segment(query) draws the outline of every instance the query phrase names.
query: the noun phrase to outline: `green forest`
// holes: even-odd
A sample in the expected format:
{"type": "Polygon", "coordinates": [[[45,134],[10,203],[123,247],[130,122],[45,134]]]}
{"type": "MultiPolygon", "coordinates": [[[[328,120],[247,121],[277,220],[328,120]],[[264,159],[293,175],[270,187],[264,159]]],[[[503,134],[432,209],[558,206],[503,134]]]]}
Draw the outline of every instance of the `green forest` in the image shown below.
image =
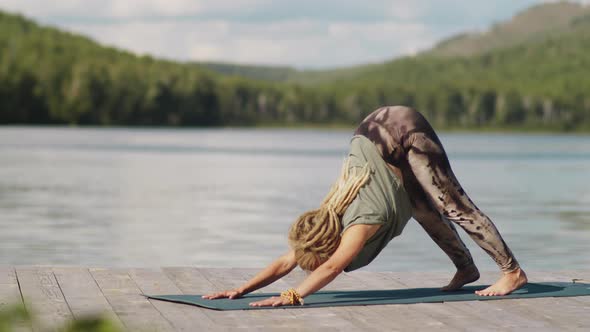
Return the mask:
{"type": "Polygon", "coordinates": [[[590,11],[578,4],[558,3],[537,6],[517,15],[509,22],[498,24],[485,33],[460,35],[442,42],[431,50],[414,56],[395,59],[384,63],[323,71],[301,71],[286,67],[263,67],[208,63],[182,63],[162,60],[100,45],[88,38],[39,25],[21,16],[0,12],[0,124],[44,124],[142,126],[234,126],[353,125],[379,106],[401,104],[413,107],[424,113],[438,129],[495,129],[570,131],[590,131],[590,36],[590,11]]]}

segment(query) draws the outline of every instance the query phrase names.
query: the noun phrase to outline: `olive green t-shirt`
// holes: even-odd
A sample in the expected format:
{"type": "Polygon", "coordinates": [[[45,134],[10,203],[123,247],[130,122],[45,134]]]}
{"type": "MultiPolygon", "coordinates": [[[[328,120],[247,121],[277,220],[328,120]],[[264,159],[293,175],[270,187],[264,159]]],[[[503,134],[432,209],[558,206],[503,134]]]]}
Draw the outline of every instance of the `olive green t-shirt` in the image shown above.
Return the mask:
{"type": "Polygon", "coordinates": [[[342,217],[343,232],[350,226],[358,224],[382,224],[379,229],[365,244],[358,256],[344,269],[348,272],[360,268],[370,263],[394,237],[400,235],[407,222],[412,217],[412,208],[407,194],[396,175],[388,167],[373,142],[364,136],[357,135],[352,138],[348,157],[349,161],[349,167],[362,167],[368,163],[371,173],[369,180],[359,191],[357,196],[349,206],[342,217]]]}

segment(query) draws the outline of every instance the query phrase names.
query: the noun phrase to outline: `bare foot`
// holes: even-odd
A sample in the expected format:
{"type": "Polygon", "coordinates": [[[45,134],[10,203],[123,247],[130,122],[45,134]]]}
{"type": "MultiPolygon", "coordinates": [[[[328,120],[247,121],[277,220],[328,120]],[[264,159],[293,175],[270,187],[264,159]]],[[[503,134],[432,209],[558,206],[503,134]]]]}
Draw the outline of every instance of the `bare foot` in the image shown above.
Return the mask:
{"type": "Polygon", "coordinates": [[[447,286],[441,288],[442,291],[454,291],[460,289],[464,285],[475,281],[479,279],[480,275],[476,265],[472,265],[462,270],[458,270],[453,278],[447,286]]]}
{"type": "Polygon", "coordinates": [[[524,271],[519,268],[512,272],[506,273],[495,283],[487,288],[483,290],[477,291],[475,293],[481,296],[500,296],[509,294],[515,290],[520,288],[526,284],[528,280],[526,275],[524,271]]]}

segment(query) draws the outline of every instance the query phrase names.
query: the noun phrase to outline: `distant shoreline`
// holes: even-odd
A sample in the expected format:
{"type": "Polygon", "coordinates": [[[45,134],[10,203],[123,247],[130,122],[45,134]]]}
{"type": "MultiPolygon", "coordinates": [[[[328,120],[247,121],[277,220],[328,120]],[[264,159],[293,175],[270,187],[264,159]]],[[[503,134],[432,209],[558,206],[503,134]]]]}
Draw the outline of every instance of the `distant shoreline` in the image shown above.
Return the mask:
{"type": "MultiPolygon", "coordinates": [[[[0,130],[7,128],[38,128],[57,129],[61,128],[66,129],[70,128],[85,129],[140,130],[177,130],[181,131],[198,130],[304,130],[331,131],[354,131],[356,127],[346,124],[339,124],[266,124],[235,126],[116,126],[83,125],[51,124],[0,124],[0,130]]],[[[511,134],[534,135],[551,135],[574,136],[590,136],[590,128],[569,131],[547,128],[511,127],[488,127],[472,128],[454,127],[434,128],[439,133],[464,134],[511,134]]]]}

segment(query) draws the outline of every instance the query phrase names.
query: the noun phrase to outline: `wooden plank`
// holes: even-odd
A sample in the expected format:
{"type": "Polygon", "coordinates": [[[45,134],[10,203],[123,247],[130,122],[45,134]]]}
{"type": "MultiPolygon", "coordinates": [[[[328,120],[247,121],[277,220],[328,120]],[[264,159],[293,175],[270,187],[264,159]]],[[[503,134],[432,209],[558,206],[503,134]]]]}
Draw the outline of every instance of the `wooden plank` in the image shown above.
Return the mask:
{"type": "MultiPolygon", "coordinates": [[[[588,315],[588,307],[580,303],[589,297],[573,297],[571,298],[542,298],[509,300],[505,300],[506,304],[510,306],[510,310],[514,307],[521,308],[527,312],[532,316],[547,322],[552,329],[575,329],[590,328],[590,315],[588,315]]],[[[556,281],[571,281],[572,277],[566,275],[560,276],[554,272],[547,272],[534,271],[528,272],[529,282],[556,281]]],[[[487,280],[483,279],[488,283],[492,283],[494,278],[490,276],[487,280]]]]}
{"type": "MultiPolygon", "coordinates": [[[[178,331],[209,331],[216,328],[216,324],[204,313],[204,309],[188,305],[156,300],[149,300],[152,304],[174,327],[178,331]]],[[[167,277],[161,269],[150,269],[144,268],[142,269],[130,269],[129,274],[143,293],[152,295],[163,294],[182,294],[181,290],[167,277]]]]}
{"type": "MultiPolygon", "coordinates": [[[[175,293],[196,294],[237,287],[257,273],[259,269],[207,269],[185,268],[147,269],[96,269],[51,267],[0,267],[0,308],[11,298],[20,301],[19,281],[24,296],[33,307],[39,322],[33,329],[55,330],[71,318],[79,318],[91,313],[105,312],[130,330],[147,330],[170,331],[249,329],[282,330],[350,330],[395,331],[440,329],[445,330],[519,330],[523,329],[546,330],[590,330],[590,297],[552,298],[459,302],[434,304],[359,306],[294,310],[282,309],[255,311],[216,311],[167,302],[147,300],[141,293],[175,293]]],[[[391,289],[413,287],[438,287],[444,285],[452,276],[434,272],[384,272],[378,273],[357,271],[343,274],[324,289],[331,290],[391,289]]],[[[569,282],[573,279],[590,280],[590,270],[529,272],[530,282],[553,281],[569,282]]],[[[257,292],[278,292],[297,285],[307,276],[301,271],[296,271],[257,292]]],[[[483,273],[479,284],[491,283],[498,277],[499,272],[483,273]]]]}
{"type": "MultiPolygon", "coordinates": [[[[490,326],[503,329],[516,328],[530,328],[541,329],[550,327],[551,326],[533,317],[522,316],[520,313],[512,311],[508,303],[500,303],[496,301],[468,301],[466,302],[452,302],[444,303],[445,306],[450,308],[454,311],[458,311],[466,313],[479,321],[483,321],[485,326],[490,326]]],[[[440,273],[426,272],[420,272],[413,275],[404,283],[412,287],[441,287],[447,284],[453,275],[444,276],[440,273]]],[[[492,273],[493,277],[498,273],[492,273]]]]}
{"type": "Polygon", "coordinates": [[[0,267],[0,311],[4,309],[9,306],[23,304],[14,268],[10,267],[0,267]]]}
{"type": "MultiPolygon", "coordinates": [[[[505,317],[503,324],[508,326],[531,327],[535,326],[535,328],[553,330],[565,327],[575,327],[588,326],[588,319],[586,319],[588,310],[582,306],[575,304],[574,298],[535,298],[531,299],[517,299],[479,302],[478,307],[486,306],[500,312],[496,315],[498,319],[505,317]]],[[[541,272],[532,272],[528,274],[530,282],[551,281],[559,281],[553,277],[549,277],[541,272]]],[[[489,273],[482,273],[482,279],[477,283],[488,284],[493,283],[500,275],[497,271],[489,273]]],[[[494,317],[494,310],[490,309],[486,309],[482,313],[489,317],[494,317]]]]}
{"type": "MultiPolygon", "coordinates": [[[[173,281],[184,294],[205,294],[230,288],[236,288],[235,284],[228,285],[223,282],[213,282],[200,271],[204,269],[181,267],[170,267],[163,269],[164,273],[173,281]]],[[[217,311],[206,309],[200,309],[217,325],[217,329],[226,330],[224,329],[239,327],[246,327],[252,329],[259,329],[273,327],[277,324],[275,323],[256,320],[256,311],[217,311]]],[[[214,280],[211,274],[208,276],[214,280]]]]}
{"type": "MultiPolygon", "coordinates": [[[[574,271],[562,271],[553,273],[552,277],[556,278],[558,282],[559,281],[575,282],[578,283],[590,284],[590,270],[578,270],[574,271]]],[[[576,297],[575,299],[585,303],[590,303],[590,296],[585,296],[581,297],[576,297]]]]}
{"type": "MultiPolygon", "coordinates": [[[[379,331],[386,330],[391,331],[404,330],[404,325],[401,316],[396,313],[406,313],[410,311],[405,306],[388,306],[384,305],[372,306],[366,306],[362,305],[359,306],[335,307],[331,309],[334,314],[333,320],[336,321],[340,319],[348,321],[358,330],[372,330],[379,331]],[[396,321],[398,316],[400,321],[396,321]]],[[[381,288],[381,286],[373,287],[365,281],[355,277],[355,273],[344,273],[340,275],[331,283],[326,286],[323,290],[362,290],[374,288],[381,288]]],[[[305,276],[304,272],[298,272],[283,279],[293,286],[297,286],[305,276]]],[[[434,321],[432,327],[442,325],[434,321]]]]}
{"type": "MultiPolygon", "coordinates": [[[[191,267],[166,267],[162,269],[165,275],[180,289],[183,294],[205,294],[220,290],[216,287],[196,269],[191,267]]],[[[239,312],[233,311],[217,311],[205,309],[198,309],[203,311],[208,316],[210,320],[214,322],[219,330],[233,328],[241,326],[245,321],[241,321],[245,317],[240,316],[239,312]]]]}
{"type": "MultiPolygon", "coordinates": [[[[433,320],[428,321],[428,316],[420,315],[416,316],[414,311],[404,305],[374,305],[370,306],[360,306],[348,307],[357,321],[362,322],[373,330],[380,331],[385,330],[402,331],[413,330],[417,329],[416,323],[427,321],[427,325],[420,324],[420,328],[423,329],[427,326],[430,328],[443,328],[445,325],[433,320]],[[418,321],[411,321],[405,316],[409,314],[418,321]]],[[[383,278],[375,277],[376,273],[363,273],[358,271],[356,272],[342,274],[337,280],[326,289],[339,290],[353,290],[390,289],[399,288],[393,283],[389,281],[384,282],[383,278]]]]}
{"type": "MultiPolygon", "coordinates": [[[[590,284],[590,270],[578,270],[576,271],[568,271],[560,272],[562,275],[560,280],[570,281],[578,283],[590,284]]],[[[580,297],[570,298],[571,300],[579,303],[587,309],[590,304],[590,296],[582,296],[580,297]]]]}
{"type": "Polygon", "coordinates": [[[50,267],[16,267],[16,273],[27,308],[34,316],[35,320],[33,326],[33,330],[56,330],[61,327],[69,320],[73,318],[72,312],[69,308],[57,281],[50,267]]]}
{"type": "MultiPolygon", "coordinates": [[[[416,310],[424,314],[429,315],[435,319],[454,329],[470,329],[474,328],[482,330],[490,330],[499,328],[501,322],[488,320],[478,307],[479,302],[450,302],[448,303],[420,303],[415,305],[416,310]]],[[[442,277],[440,273],[432,274],[428,275],[424,273],[407,273],[399,282],[407,288],[438,287],[444,286],[450,278],[442,277]],[[433,276],[439,276],[439,280],[433,280],[433,276]]]]}
{"type": "MultiPolygon", "coordinates": [[[[243,321],[250,328],[256,328],[261,329],[267,326],[276,328],[281,327],[280,329],[295,330],[302,326],[291,310],[275,309],[274,310],[252,311],[240,311],[236,312],[236,317],[243,321]]],[[[214,289],[221,290],[232,289],[238,287],[247,281],[247,277],[242,274],[240,270],[229,268],[210,268],[208,269],[198,269],[202,276],[208,280],[214,289]]]]}
{"type": "Polygon", "coordinates": [[[91,268],[89,271],[114,311],[127,329],[131,330],[152,331],[172,331],[175,329],[170,322],[166,320],[158,310],[143,296],[141,291],[125,270],[117,269],[91,268]]]}
{"type": "MultiPolygon", "coordinates": [[[[273,292],[279,293],[290,287],[284,280],[279,279],[273,283],[261,289],[255,291],[252,293],[273,292]]],[[[233,268],[232,271],[241,276],[244,280],[248,280],[254,277],[261,269],[249,268],[233,268]]]]}
{"type": "MultiPolygon", "coordinates": [[[[293,317],[295,312],[309,310],[299,310],[275,309],[266,311],[220,311],[206,310],[205,313],[218,324],[219,329],[224,329],[239,327],[244,327],[250,329],[279,329],[300,330],[310,323],[302,320],[293,321],[294,319],[284,317],[293,317]],[[287,320],[291,321],[292,325],[286,324],[287,320]]],[[[218,290],[236,287],[236,284],[227,285],[219,282],[214,283],[203,275],[199,269],[189,268],[163,268],[164,271],[185,294],[203,294],[218,290]]],[[[235,277],[222,277],[226,282],[232,278],[235,282],[239,283],[239,279],[235,277]]],[[[220,271],[208,274],[211,279],[215,275],[219,275],[220,271]]],[[[315,313],[322,314],[327,310],[319,310],[315,313]]],[[[325,321],[326,316],[318,316],[325,321]]],[[[242,275],[242,280],[247,279],[242,275]]],[[[239,273],[239,270],[231,272],[239,273]]],[[[328,328],[328,331],[336,329],[328,328]]],[[[345,324],[340,323],[341,325],[350,326],[345,324]]],[[[313,324],[315,327],[320,325],[313,324]]]]}
{"type": "MultiPolygon", "coordinates": [[[[0,267],[0,312],[4,311],[13,306],[20,306],[24,305],[20,291],[15,270],[13,267],[0,267]]],[[[18,331],[32,331],[32,327],[30,322],[19,319],[13,322],[13,327],[18,331]]]]}
{"type": "Polygon", "coordinates": [[[579,282],[590,284],[590,270],[576,270],[574,271],[563,271],[563,274],[576,280],[579,282]]]}
{"type": "MultiPolygon", "coordinates": [[[[395,327],[403,331],[414,330],[451,329],[448,325],[441,321],[434,318],[427,314],[416,309],[413,303],[408,305],[382,305],[369,307],[381,316],[383,321],[388,322],[395,322],[395,327]]],[[[356,271],[348,274],[352,277],[358,280],[357,284],[365,285],[369,289],[402,289],[407,287],[400,282],[400,273],[382,272],[377,273],[373,272],[356,271]]]]}
{"type": "MultiPolygon", "coordinates": [[[[315,308],[317,309],[293,310],[289,310],[289,313],[297,319],[299,328],[307,330],[337,331],[359,329],[348,320],[341,317],[343,308],[315,308]]],[[[279,293],[289,288],[297,286],[299,282],[291,284],[287,283],[288,277],[277,280],[274,283],[254,292],[254,293],[267,292],[275,292],[279,293]]],[[[233,269],[243,275],[245,279],[251,278],[260,270],[256,269],[233,269]]],[[[302,271],[296,270],[291,272],[291,276],[296,276],[297,281],[302,281],[306,275],[302,271]]]]}
{"type": "MultiPolygon", "coordinates": [[[[379,312],[379,306],[352,306],[343,308],[346,309],[346,316],[359,328],[364,330],[368,328],[375,331],[390,330],[398,330],[399,327],[393,324],[391,320],[384,320],[382,315],[379,312]]],[[[342,273],[331,283],[325,287],[325,290],[367,290],[373,288],[368,283],[363,282],[358,278],[353,277],[353,274],[349,273],[342,273]]]]}
{"type": "MultiPolygon", "coordinates": [[[[539,299],[544,301],[545,305],[536,308],[547,317],[554,321],[553,325],[575,329],[585,329],[590,330],[590,296],[579,296],[577,297],[569,297],[549,298],[539,299]]],[[[562,282],[572,282],[576,280],[580,281],[585,279],[583,271],[565,272],[560,272],[550,271],[548,272],[532,272],[530,278],[534,281],[542,281],[549,282],[553,281],[562,282]]],[[[590,284],[589,281],[584,283],[590,284]]],[[[590,276],[590,272],[586,275],[590,276]]]]}
{"type": "Polygon", "coordinates": [[[94,279],[87,268],[77,267],[54,267],[52,270],[61,289],[65,299],[75,319],[96,316],[102,316],[112,321],[117,327],[122,328],[123,326],[94,279]]]}

